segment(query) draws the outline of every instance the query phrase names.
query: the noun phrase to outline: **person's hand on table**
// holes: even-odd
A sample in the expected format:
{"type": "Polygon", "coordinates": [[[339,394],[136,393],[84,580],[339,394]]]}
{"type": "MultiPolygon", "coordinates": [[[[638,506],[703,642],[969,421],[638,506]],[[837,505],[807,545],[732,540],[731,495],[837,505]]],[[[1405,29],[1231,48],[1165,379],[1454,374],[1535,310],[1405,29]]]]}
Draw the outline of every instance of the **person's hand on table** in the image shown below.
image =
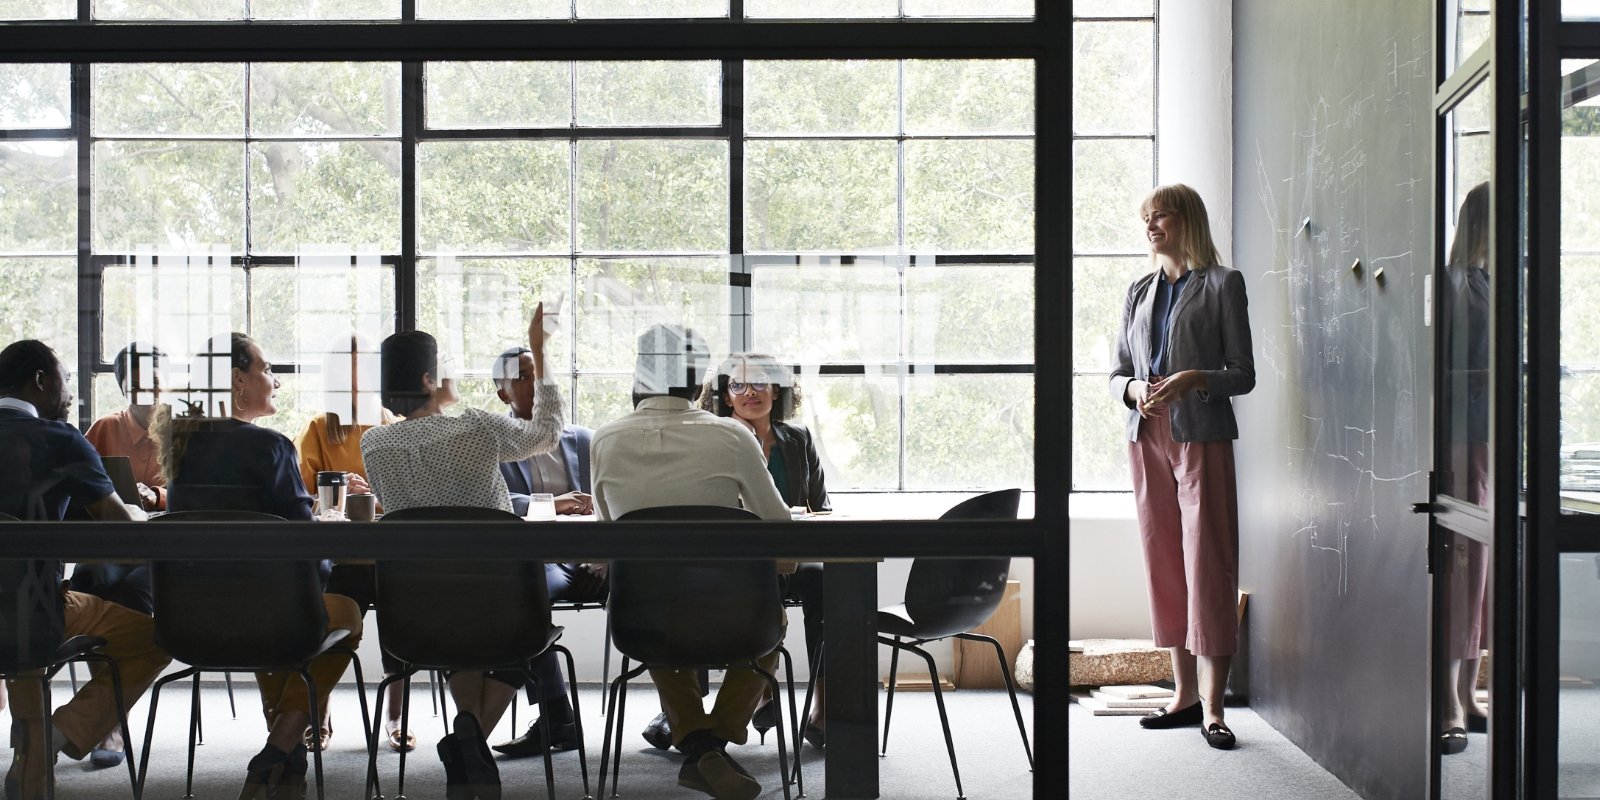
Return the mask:
{"type": "Polygon", "coordinates": [[[346,489],[346,494],[367,494],[371,493],[370,485],[361,475],[351,472],[345,473],[346,489]]]}
{"type": "Polygon", "coordinates": [[[153,489],[142,482],[135,485],[140,499],[140,504],[143,510],[155,510],[159,503],[159,494],[153,489]]]}
{"type": "Polygon", "coordinates": [[[580,491],[574,491],[556,497],[554,501],[557,515],[584,515],[593,513],[593,497],[580,491]]]}

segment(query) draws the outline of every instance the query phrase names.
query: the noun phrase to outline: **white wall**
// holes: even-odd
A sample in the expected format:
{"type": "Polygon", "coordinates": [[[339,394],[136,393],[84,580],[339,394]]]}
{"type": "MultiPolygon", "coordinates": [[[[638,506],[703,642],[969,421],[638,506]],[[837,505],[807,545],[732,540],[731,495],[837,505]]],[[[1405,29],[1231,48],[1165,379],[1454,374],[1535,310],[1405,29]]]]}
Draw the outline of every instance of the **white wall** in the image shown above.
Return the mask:
{"type": "Polygon", "coordinates": [[[1184,183],[1196,189],[1207,202],[1213,234],[1224,263],[1233,266],[1232,253],[1232,0],[1179,0],[1160,4],[1158,43],[1158,179],[1161,184],[1184,183]]]}

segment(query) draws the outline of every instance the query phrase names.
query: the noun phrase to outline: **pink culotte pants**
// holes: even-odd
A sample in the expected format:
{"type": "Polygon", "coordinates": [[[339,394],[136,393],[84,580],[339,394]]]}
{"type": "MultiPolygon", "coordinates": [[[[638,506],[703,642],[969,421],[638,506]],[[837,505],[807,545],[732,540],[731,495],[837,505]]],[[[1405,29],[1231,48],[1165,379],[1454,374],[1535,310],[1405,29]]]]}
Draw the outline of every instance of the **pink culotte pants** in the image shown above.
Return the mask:
{"type": "Polygon", "coordinates": [[[1232,441],[1174,442],[1167,407],[1150,410],[1150,417],[1141,421],[1137,441],[1129,443],[1133,487],[1147,570],[1154,644],[1163,648],[1182,646],[1196,656],[1227,656],[1236,653],[1239,639],[1237,609],[1238,573],[1238,513],[1232,441]]]}

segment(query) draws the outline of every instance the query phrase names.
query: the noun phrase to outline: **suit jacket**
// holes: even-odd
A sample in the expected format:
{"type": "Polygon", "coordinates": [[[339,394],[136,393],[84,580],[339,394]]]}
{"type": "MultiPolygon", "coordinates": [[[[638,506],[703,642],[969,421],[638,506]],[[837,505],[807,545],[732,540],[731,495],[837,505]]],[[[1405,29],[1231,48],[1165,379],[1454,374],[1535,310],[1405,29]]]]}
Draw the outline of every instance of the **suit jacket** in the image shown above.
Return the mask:
{"type": "MultiPolygon", "coordinates": [[[[1194,442],[1238,439],[1237,425],[1230,397],[1248,393],[1256,384],[1245,287],[1242,274],[1222,265],[1193,270],[1171,316],[1166,350],[1168,375],[1191,369],[1204,372],[1208,388],[1170,403],[1172,434],[1174,441],[1194,442]]],[[[1128,290],[1117,341],[1116,363],[1109,380],[1110,393],[1130,409],[1126,427],[1128,441],[1136,441],[1141,417],[1127,397],[1127,385],[1133,380],[1149,380],[1153,310],[1158,269],[1135,280],[1128,290]]]]}
{"type": "Polygon", "coordinates": [[[832,510],[825,485],[824,474],[811,434],[805,427],[774,421],[771,426],[776,445],[783,458],[789,485],[782,492],[786,500],[793,500],[793,505],[806,505],[810,511],[832,510]]]}
{"type": "MultiPolygon", "coordinates": [[[[563,428],[557,448],[564,463],[569,483],[577,490],[591,494],[590,465],[590,447],[593,431],[585,427],[570,425],[563,428]]],[[[526,515],[532,483],[531,468],[525,460],[500,463],[500,470],[509,491],[514,511],[518,516],[526,515]]]]}

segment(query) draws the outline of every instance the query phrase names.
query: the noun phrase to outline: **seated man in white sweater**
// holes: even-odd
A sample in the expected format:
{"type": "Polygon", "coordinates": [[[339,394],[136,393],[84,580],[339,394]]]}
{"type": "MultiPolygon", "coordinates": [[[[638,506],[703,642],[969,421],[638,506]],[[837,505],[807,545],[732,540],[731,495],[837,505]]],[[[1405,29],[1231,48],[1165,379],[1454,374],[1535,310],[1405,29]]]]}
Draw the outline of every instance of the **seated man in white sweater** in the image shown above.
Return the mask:
{"type": "MultiPolygon", "coordinates": [[[[634,390],[635,411],[596,430],[591,449],[595,509],[601,520],[611,520],[637,509],[666,506],[699,505],[742,507],[768,520],[790,520],[790,513],[770,477],[759,445],[749,429],[728,418],[717,417],[692,405],[710,360],[705,342],[692,330],[673,325],[655,325],[639,338],[634,390]]],[[[762,696],[765,680],[748,669],[729,669],[710,712],[703,707],[696,670],[651,669],[651,675],[668,718],[673,745],[687,755],[678,782],[722,800],[750,800],[761,792],[761,786],[724,751],[728,742],[744,744],[750,719],[762,696]]],[[[776,651],[759,660],[769,673],[776,665],[776,651]]]]}

